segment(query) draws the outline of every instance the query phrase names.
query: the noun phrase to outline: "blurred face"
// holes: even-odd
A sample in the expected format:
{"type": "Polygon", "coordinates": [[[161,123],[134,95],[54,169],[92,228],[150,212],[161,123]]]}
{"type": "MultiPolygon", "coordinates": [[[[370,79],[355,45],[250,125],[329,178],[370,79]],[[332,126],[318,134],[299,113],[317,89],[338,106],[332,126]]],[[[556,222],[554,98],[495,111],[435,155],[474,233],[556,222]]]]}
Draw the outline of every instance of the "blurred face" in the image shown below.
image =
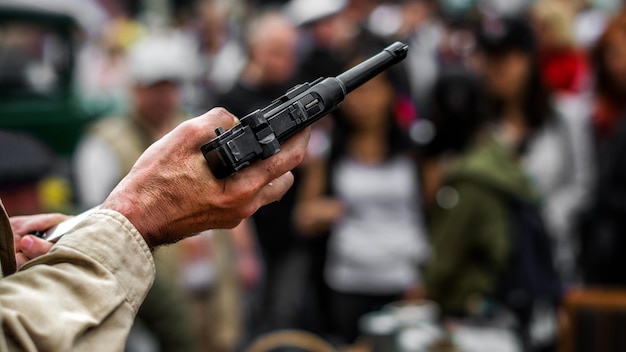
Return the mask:
{"type": "Polygon", "coordinates": [[[486,86],[490,93],[498,98],[506,100],[517,99],[522,95],[530,72],[530,60],[527,54],[520,51],[513,51],[497,55],[486,55],[483,63],[482,68],[486,86]]]}
{"type": "Polygon", "coordinates": [[[616,33],[608,42],[605,48],[604,57],[606,67],[609,71],[609,75],[613,80],[616,88],[623,92],[626,92],[626,33],[616,33]]]}
{"type": "Polygon", "coordinates": [[[298,64],[297,60],[296,49],[297,34],[292,27],[276,26],[267,35],[263,40],[258,42],[251,48],[253,61],[261,68],[264,82],[270,84],[282,84],[288,81],[294,74],[298,64]]]}
{"type": "Polygon", "coordinates": [[[538,47],[542,50],[547,50],[553,48],[558,47],[558,41],[554,34],[554,30],[551,25],[546,19],[542,18],[534,18],[532,23],[536,34],[537,42],[538,47]]]}
{"type": "Polygon", "coordinates": [[[341,106],[350,123],[359,130],[367,130],[386,127],[388,114],[392,106],[393,100],[393,88],[384,75],[378,75],[346,96],[344,101],[341,106]]]}
{"type": "Polygon", "coordinates": [[[342,43],[342,39],[346,32],[349,32],[349,23],[346,22],[344,17],[338,14],[318,21],[313,24],[312,25],[311,29],[317,45],[321,47],[334,47],[342,43]]]}
{"type": "Polygon", "coordinates": [[[178,84],[172,82],[165,81],[145,86],[135,86],[133,92],[133,100],[136,118],[140,119],[144,123],[157,126],[174,118],[180,106],[180,90],[178,84]]]}

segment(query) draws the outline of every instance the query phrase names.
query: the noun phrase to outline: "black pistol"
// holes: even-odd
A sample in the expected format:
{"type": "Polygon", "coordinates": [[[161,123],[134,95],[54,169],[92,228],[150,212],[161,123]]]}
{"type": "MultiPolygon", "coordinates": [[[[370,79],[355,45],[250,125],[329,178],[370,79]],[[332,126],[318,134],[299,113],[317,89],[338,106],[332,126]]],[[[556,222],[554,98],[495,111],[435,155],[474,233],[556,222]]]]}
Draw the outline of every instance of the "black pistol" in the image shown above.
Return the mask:
{"type": "Polygon", "coordinates": [[[386,69],[403,60],[407,56],[408,46],[397,41],[369,59],[335,77],[320,78],[311,83],[303,83],[292,88],[284,95],[275,100],[266,107],[255,111],[240,119],[240,123],[226,131],[221,127],[215,130],[217,137],[201,147],[202,152],[216,178],[223,179],[249,165],[260,158],[265,159],[279,152],[281,143],[337,108],[346,95],[386,69]]]}

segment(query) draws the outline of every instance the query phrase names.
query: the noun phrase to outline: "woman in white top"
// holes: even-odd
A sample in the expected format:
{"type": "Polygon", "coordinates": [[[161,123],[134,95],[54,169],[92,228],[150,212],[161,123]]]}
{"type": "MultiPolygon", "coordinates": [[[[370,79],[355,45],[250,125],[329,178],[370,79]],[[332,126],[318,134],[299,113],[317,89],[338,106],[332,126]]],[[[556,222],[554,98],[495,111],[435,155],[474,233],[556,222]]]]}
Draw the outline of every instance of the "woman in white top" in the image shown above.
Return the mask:
{"type": "Polygon", "coordinates": [[[352,342],[358,335],[357,323],[361,315],[399,298],[409,289],[420,285],[419,264],[424,261],[428,251],[427,238],[421,212],[421,198],[417,163],[410,151],[409,139],[396,124],[394,110],[396,92],[388,75],[381,74],[347,96],[338,113],[334,129],[330,155],[310,162],[304,170],[299,202],[296,212],[296,223],[302,235],[313,236],[328,235],[323,272],[323,282],[326,287],[325,318],[330,324],[331,332],[347,343],[352,342]]]}

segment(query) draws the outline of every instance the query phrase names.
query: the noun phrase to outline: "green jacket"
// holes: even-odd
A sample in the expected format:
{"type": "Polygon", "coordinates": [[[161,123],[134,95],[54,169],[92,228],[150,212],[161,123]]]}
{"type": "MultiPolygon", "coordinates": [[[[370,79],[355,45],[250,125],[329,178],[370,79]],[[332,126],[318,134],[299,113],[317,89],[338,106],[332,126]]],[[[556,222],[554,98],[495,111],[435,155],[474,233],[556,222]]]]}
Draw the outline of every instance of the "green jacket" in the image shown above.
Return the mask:
{"type": "Polygon", "coordinates": [[[431,241],[433,252],[425,270],[425,284],[428,294],[440,304],[444,312],[465,314],[479,312],[487,298],[492,294],[500,273],[504,270],[507,263],[510,246],[508,216],[508,204],[511,199],[519,199],[527,201],[537,201],[536,194],[529,180],[522,170],[514,151],[491,135],[481,140],[459,159],[457,163],[445,177],[443,186],[437,194],[437,205],[433,212],[431,222],[431,241]]]}

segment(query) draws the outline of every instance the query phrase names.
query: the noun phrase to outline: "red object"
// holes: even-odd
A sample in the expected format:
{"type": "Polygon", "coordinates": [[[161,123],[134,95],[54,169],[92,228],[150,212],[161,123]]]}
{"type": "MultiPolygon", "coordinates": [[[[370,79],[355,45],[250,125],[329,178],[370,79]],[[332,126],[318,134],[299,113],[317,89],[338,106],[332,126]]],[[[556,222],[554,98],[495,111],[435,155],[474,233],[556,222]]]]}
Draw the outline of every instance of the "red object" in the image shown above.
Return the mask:
{"type": "Polygon", "coordinates": [[[401,94],[397,96],[397,97],[394,103],[394,110],[397,122],[399,126],[405,130],[408,130],[410,127],[418,118],[417,110],[411,98],[405,95],[401,94]]]}
{"type": "Polygon", "coordinates": [[[543,53],[540,58],[541,74],[544,83],[549,90],[556,93],[575,94],[580,93],[588,87],[590,74],[589,64],[586,57],[582,52],[575,50],[560,50],[543,53]]]}
{"type": "Polygon", "coordinates": [[[605,99],[599,97],[594,105],[594,109],[592,117],[593,128],[597,137],[603,139],[609,136],[614,130],[620,118],[619,108],[605,99]]]}

